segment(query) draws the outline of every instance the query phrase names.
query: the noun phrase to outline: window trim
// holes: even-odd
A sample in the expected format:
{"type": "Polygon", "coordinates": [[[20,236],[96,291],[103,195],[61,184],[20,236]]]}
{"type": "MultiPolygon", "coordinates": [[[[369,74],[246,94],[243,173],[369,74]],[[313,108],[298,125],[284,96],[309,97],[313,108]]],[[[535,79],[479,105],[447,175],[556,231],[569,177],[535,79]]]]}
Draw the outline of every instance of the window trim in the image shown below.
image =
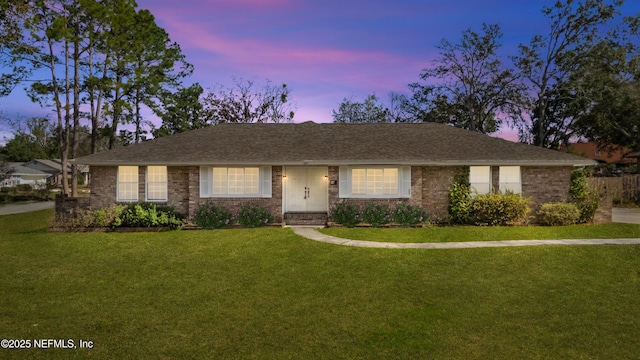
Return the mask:
{"type": "Polygon", "coordinates": [[[117,182],[116,187],[116,202],[135,202],[139,201],[139,176],[140,174],[138,166],[117,166],[117,174],[116,178],[117,182]],[[126,184],[135,184],[134,189],[135,198],[121,198],[121,190],[120,186],[126,184]],[[129,168],[130,170],[135,169],[135,178],[134,176],[135,181],[127,182],[123,182],[120,177],[121,171],[125,168],[129,168]]]}
{"type": "Polygon", "coordinates": [[[411,166],[367,166],[357,165],[355,166],[340,166],[339,171],[339,198],[383,199],[411,198],[411,166]],[[367,193],[368,179],[368,169],[382,169],[382,194],[367,193]],[[384,194],[385,188],[384,182],[385,178],[385,174],[384,169],[392,169],[397,171],[397,192],[393,194],[384,194]],[[365,169],[365,193],[353,193],[353,170],[358,170],[365,169]]]}
{"type": "Polygon", "coordinates": [[[147,166],[145,173],[145,201],[152,202],[168,202],[168,170],[167,166],[147,166]],[[163,192],[164,198],[162,199],[149,199],[149,185],[153,183],[154,184],[164,184],[163,192]],[[149,179],[150,169],[153,168],[164,168],[164,181],[162,182],[150,181],[149,179]]]}
{"type": "Polygon", "coordinates": [[[522,194],[522,168],[519,166],[499,166],[499,188],[502,193],[506,192],[505,186],[509,185],[514,184],[516,185],[516,189],[511,191],[515,194],[522,194]],[[518,182],[511,182],[503,181],[503,169],[507,169],[505,168],[518,169],[518,182]]]}
{"type": "Polygon", "coordinates": [[[472,195],[479,194],[486,194],[491,193],[493,187],[492,180],[492,170],[491,166],[469,166],[469,181],[470,189],[472,193],[472,195]],[[477,169],[482,168],[489,171],[488,172],[486,182],[472,182],[471,173],[471,172],[473,168],[477,169]],[[479,192],[474,185],[474,184],[481,185],[488,185],[488,191],[486,192],[479,192]]]}
{"type": "Polygon", "coordinates": [[[272,198],[272,166],[231,166],[200,166],[200,198],[272,198]],[[229,168],[236,169],[243,169],[243,191],[246,191],[246,169],[258,169],[258,176],[257,183],[258,193],[229,193],[229,168]],[[213,177],[214,168],[221,169],[226,169],[226,183],[227,191],[224,193],[214,193],[214,175],[213,177]]]}

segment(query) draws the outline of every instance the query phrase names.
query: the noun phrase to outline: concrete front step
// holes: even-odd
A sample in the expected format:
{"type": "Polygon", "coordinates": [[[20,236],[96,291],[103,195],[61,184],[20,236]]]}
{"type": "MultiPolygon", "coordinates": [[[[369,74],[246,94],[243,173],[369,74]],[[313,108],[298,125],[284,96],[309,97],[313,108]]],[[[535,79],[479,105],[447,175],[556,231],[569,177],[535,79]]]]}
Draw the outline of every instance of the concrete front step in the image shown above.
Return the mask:
{"type": "Polygon", "coordinates": [[[284,221],[286,225],[317,225],[326,226],[328,218],[327,212],[289,212],[284,214],[284,221]]]}

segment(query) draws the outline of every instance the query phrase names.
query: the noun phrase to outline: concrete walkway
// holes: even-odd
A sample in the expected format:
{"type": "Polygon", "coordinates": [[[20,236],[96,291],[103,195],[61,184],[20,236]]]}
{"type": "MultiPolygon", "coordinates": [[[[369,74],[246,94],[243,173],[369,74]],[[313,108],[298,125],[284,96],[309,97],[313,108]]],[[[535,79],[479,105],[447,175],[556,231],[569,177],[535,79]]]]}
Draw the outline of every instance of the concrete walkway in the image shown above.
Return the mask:
{"type": "Polygon", "coordinates": [[[612,221],[615,222],[623,223],[640,224],[640,208],[612,208],[612,221]]]}
{"type": "Polygon", "coordinates": [[[291,227],[295,234],[313,240],[332,244],[357,247],[378,248],[403,249],[456,249],[467,248],[525,246],[548,245],[619,245],[640,244],[640,238],[624,239],[586,239],[564,240],[519,240],[497,241],[459,242],[435,243],[395,243],[354,240],[339,238],[323,234],[313,227],[291,227]]]}
{"type": "Polygon", "coordinates": [[[0,215],[14,214],[18,213],[22,213],[36,211],[47,209],[51,209],[55,207],[55,201],[47,201],[45,202],[37,202],[21,204],[16,204],[1,206],[0,209],[0,215]]]}

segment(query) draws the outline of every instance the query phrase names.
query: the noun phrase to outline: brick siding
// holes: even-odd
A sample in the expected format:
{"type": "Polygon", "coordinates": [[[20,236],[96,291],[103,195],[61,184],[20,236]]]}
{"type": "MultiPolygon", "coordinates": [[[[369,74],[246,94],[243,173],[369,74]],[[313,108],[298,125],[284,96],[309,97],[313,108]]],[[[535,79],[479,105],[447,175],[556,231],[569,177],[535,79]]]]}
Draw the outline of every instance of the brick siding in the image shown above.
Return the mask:
{"type": "Polygon", "coordinates": [[[532,198],[531,208],[535,213],[541,204],[552,202],[566,202],[570,200],[570,185],[571,173],[574,168],[569,166],[559,167],[545,167],[539,166],[525,167],[521,167],[522,189],[523,196],[532,198]]]}
{"type": "MultiPolygon", "coordinates": [[[[200,198],[199,179],[199,166],[167,166],[168,196],[167,202],[159,202],[159,204],[167,204],[184,214],[193,214],[199,203],[206,202],[213,203],[227,207],[233,211],[237,211],[242,206],[246,204],[254,204],[265,207],[275,216],[277,222],[281,222],[282,218],[282,166],[272,166],[272,198],[200,198]]],[[[92,182],[90,200],[91,209],[106,208],[116,203],[117,166],[91,166],[92,182]]],[[[146,181],[146,166],[139,166],[139,172],[138,201],[145,202],[146,181]]]]}
{"type": "Polygon", "coordinates": [[[96,209],[106,208],[116,203],[117,170],[117,166],[91,166],[90,169],[91,184],[90,201],[90,208],[95,210],[96,209]]]}
{"type": "MultiPolygon", "coordinates": [[[[272,166],[272,198],[199,198],[199,166],[168,166],[168,204],[185,214],[192,214],[200,203],[207,202],[225,206],[235,211],[245,204],[254,204],[265,207],[275,216],[277,222],[281,222],[283,213],[282,166],[272,166]]],[[[392,206],[398,202],[407,202],[412,205],[422,206],[430,214],[430,218],[437,222],[446,220],[448,216],[448,192],[456,173],[462,167],[448,166],[413,166],[411,170],[411,198],[373,199],[348,199],[349,202],[360,205],[368,203],[386,203],[392,206]]],[[[523,195],[532,199],[532,209],[534,213],[542,203],[564,201],[569,201],[569,186],[572,167],[567,166],[559,167],[521,166],[522,190],[523,195]]],[[[104,208],[116,203],[117,166],[91,166],[92,185],[90,203],[92,209],[104,208]]],[[[339,202],[339,166],[328,166],[328,200],[329,210],[339,202]]],[[[145,166],[139,166],[139,201],[145,201],[145,166]]],[[[492,171],[493,188],[498,188],[498,166],[493,166],[492,171]]]]}
{"type": "Polygon", "coordinates": [[[430,215],[430,220],[437,222],[446,221],[448,218],[448,201],[449,189],[453,183],[456,172],[461,168],[457,167],[449,167],[427,166],[422,168],[422,181],[424,185],[422,189],[422,206],[430,215]]]}

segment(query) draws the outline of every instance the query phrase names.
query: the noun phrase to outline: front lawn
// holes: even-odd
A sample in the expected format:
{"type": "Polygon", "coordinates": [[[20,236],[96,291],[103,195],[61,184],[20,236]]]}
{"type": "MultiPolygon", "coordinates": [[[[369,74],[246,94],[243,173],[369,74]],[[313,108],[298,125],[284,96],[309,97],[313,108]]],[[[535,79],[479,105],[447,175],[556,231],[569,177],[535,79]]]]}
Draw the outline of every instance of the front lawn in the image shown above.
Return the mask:
{"type": "Polygon", "coordinates": [[[408,243],[451,242],[506,240],[540,240],[559,239],[640,238],[640,225],[617,223],[610,223],[606,224],[561,226],[548,227],[544,226],[496,227],[463,226],[414,228],[348,228],[340,227],[320,229],[321,233],[347,239],[385,242],[408,243]]]}
{"type": "Polygon", "coordinates": [[[166,232],[162,233],[108,233],[54,234],[44,232],[49,211],[0,217],[0,339],[68,339],[93,341],[93,349],[0,349],[0,358],[125,358],[270,359],[516,359],[537,358],[630,359],[640,354],[640,246],[562,246],[435,250],[413,249],[392,250],[346,247],[316,242],[296,236],[290,229],[258,229],[166,232]]]}

